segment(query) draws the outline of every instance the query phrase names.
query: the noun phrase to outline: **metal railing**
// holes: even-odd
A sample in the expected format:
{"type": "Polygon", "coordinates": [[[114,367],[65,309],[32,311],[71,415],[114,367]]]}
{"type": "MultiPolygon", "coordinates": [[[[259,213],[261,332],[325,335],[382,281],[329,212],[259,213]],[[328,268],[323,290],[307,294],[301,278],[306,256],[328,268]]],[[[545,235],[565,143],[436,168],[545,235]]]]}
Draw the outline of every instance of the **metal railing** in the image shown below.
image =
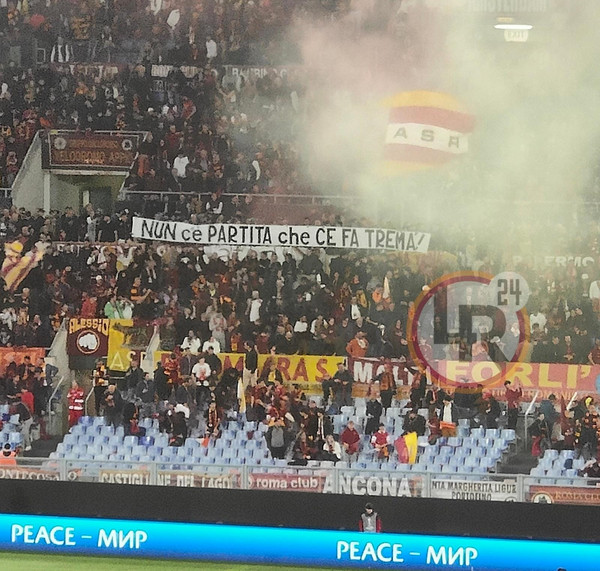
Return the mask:
{"type": "Polygon", "coordinates": [[[53,406],[54,402],[60,402],[60,397],[57,396],[59,390],[65,380],[63,375],[56,384],[48,400],[48,404],[47,408],[49,421],[48,430],[49,434],[62,434],[62,415],[59,415],[54,411],[53,406]]]}
{"type": "MultiPolygon", "coordinates": [[[[368,203],[372,203],[374,199],[355,194],[341,195],[284,194],[267,194],[237,193],[226,193],[222,197],[229,198],[237,197],[241,202],[248,196],[252,197],[254,202],[267,201],[273,204],[299,204],[324,205],[343,201],[344,203],[360,201],[368,203]]],[[[189,196],[197,196],[208,199],[212,195],[208,193],[182,192],[175,191],[157,190],[136,190],[123,188],[122,193],[129,198],[137,196],[142,197],[150,195],[158,195],[162,201],[166,196],[179,197],[180,195],[189,196]]]]}
{"type": "Polygon", "coordinates": [[[562,502],[600,504],[600,480],[578,477],[552,477],[499,473],[478,474],[468,473],[434,473],[419,465],[390,465],[388,469],[368,470],[336,465],[304,466],[283,465],[279,466],[217,464],[188,462],[183,456],[180,462],[144,462],[33,458],[19,458],[14,466],[0,465],[0,478],[9,479],[71,481],[141,485],[304,492],[373,496],[418,497],[463,500],[510,501],[542,503],[562,502]]]}
{"type": "Polygon", "coordinates": [[[527,448],[528,438],[528,419],[534,410],[535,404],[539,396],[540,392],[541,391],[537,390],[534,395],[525,412],[524,417],[524,436],[523,445],[525,449],[527,448]]]}
{"type": "Polygon", "coordinates": [[[95,394],[94,390],[89,390],[84,402],[84,415],[88,416],[88,403],[91,397],[95,394]]]}

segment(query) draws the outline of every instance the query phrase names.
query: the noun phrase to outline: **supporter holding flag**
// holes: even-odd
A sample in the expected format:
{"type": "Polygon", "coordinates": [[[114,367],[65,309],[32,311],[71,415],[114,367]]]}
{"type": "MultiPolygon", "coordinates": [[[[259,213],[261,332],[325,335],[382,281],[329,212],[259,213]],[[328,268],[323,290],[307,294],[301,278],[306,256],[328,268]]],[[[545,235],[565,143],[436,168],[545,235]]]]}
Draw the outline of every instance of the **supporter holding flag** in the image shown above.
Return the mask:
{"type": "Polygon", "coordinates": [[[447,437],[456,436],[456,428],[458,421],[458,410],[452,399],[449,395],[445,394],[443,398],[443,403],[439,411],[440,427],[442,436],[447,437]]]}
{"type": "Polygon", "coordinates": [[[377,458],[386,460],[389,459],[390,449],[390,437],[385,428],[384,424],[380,424],[377,431],[372,435],[371,439],[371,443],[377,455],[377,458]]]}
{"type": "Polygon", "coordinates": [[[515,430],[517,426],[518,417],[520,401],[522,397],[523,393],[521,386],[516,382],[513,389],[512,382],[508,380],[504,382],[505,392],[505,397],[507,402],[508,418],[507,428],[515,430]]]}
{"type": "Polygon", "coordinates": [[[19,240],[11,243],[6,243],[4,247],[5,253],[5,258],[0,271],[0,276],[5,280],[7,290],[13,293],[33,268],[37,266],[39,262],[44,256],[48,244],[38,242],[31,251],[23,255],[23,245],[19,240]]]}
{"type": "Polygon", "coordinates": [[[532,456],[537,457],[542,456],[546,450],[551,447],[551,443],[550,439],[551,433],[551,428],[550,424],[545,417],[544,413],[540,412],[535,420],[529,428],[529,431],[533,438],[531,452],[532,456]]]}
{"type": "Polygon", "coordinates": [[[374,381],[378,383],[381,399],[382,406],[386,410],[391,407],[392,400],[396,393],[396,384],[391,363],[388,359],[384,365],[384,370],[374,378],[374,381]]]}

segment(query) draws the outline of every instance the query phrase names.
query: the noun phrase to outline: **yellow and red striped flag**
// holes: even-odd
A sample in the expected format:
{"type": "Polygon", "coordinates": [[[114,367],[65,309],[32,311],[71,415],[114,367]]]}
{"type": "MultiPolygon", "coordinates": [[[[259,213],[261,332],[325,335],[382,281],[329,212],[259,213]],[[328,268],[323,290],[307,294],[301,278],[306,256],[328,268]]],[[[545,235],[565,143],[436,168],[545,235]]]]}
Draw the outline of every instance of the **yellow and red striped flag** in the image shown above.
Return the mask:
{"type": "Polygon", "coordinates": [[[468,152],[469,148],[469,136],[474,127],[475,120],[457,100],[448,94],[429,91],[413,91],[400,93],[386,100],[383,104],[390,108],[385,140],[384,159],[391,165],[408,169],[423,168],[442,164],[468,152]]]}

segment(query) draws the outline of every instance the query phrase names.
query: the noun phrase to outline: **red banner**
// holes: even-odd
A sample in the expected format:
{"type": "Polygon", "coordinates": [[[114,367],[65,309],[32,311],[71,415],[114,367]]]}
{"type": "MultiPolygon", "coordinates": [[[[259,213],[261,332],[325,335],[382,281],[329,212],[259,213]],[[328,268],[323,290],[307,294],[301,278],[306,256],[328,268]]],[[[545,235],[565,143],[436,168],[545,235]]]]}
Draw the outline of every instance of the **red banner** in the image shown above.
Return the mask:
{"type": "Polygon", "coordinates": [[[2,348],[0,348],[0,374],[4,374],[8,365],[14,361],[17,365],[22,363],[25,356],[29,356],[31,358],[31,362],[35,365],[40,358],[44,358],[46,354],[45,348],[9,347],[2,348]]]}
{"type": "MultiPolygon", "coordinates": [[[[445,377],[457,382],[465,378],[467,382],[483,384],[486,389],[492,389],[501,397],[503,393],[503,381],[508,380],[520,382],[525,392],[539,390],[542,395],[570,395],[575,391],[597,393],[596,381],[600,375],[600,365],[551,364],[545,363],[495,363],[487,361],[468,362],[450,361],[439,361],[435,367],[445,377]],[[501,377],[488,384],[488,379],[501,372],[501,377]]],[[[384,370],[383,359],[349,359],[349,367],[356,382],[367,383],[384,370]]],[[[396,359],[391,359],[392,369],[398,386],[408,387],[412,382],[412,374],[404,372],[406,363],[396,359]]],[[[453,392],[455,387],[449,387],[453,392]]]]}
{"type": "Polygon", "coordinates": [[[293,491],[315,492],[319,493],[324,491],[324,489],[327,477],[323,475],[311,475],[278,473],[274,474],[267,474],[252,472],[248,476],[249,489],[260,490],[293,491]]]}
{"type": "Polygon", "coordinates": [[[600,487],[596,487],[590,486],[586,487],[550,486],[539,485],[530,487],[528,501],[534,503],[551,503],[581,505],[600,505],[600,487]]]}

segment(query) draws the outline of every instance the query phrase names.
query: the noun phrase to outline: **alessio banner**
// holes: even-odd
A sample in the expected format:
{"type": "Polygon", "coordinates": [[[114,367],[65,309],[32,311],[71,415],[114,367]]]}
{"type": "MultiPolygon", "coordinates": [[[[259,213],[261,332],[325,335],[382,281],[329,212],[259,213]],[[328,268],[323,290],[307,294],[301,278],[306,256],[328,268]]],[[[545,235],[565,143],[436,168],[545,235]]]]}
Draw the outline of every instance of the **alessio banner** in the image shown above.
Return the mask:
{"type": "Polygon", "coordinates": [[[430,240],[430,234],[412,231],[401,231],[387,229],[290,225],[203,224],[199,225],[173,221],[163,221],[137,217],[133,217],[132,236],[137,238],[187,244],[210,245],[292,247],[312,247],[358,249],[389,250],[412,252],[427,252],[430,240]]]}

